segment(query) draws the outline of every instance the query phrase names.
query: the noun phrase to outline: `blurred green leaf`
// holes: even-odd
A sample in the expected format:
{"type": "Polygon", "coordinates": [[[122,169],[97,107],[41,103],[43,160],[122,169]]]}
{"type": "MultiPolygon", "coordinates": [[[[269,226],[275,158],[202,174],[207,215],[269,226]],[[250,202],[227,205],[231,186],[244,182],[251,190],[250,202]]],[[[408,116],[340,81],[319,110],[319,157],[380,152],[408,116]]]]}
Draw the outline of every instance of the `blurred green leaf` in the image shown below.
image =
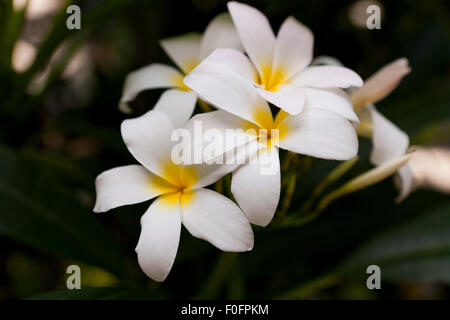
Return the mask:
{"type": "Polygon", "coordinates": [[[394,228],[374,238],[358,250],[345,262],[338,268],[338,272],[350,276],[359,270],[366,277],[365,271],[368,266],[374,264],[381,266],[382,279],[397,281],[442,281],[450,284],[450,205],[444,205],[409,222],[394,228]]]}
{"type": "Polygon", "coordinates": [[[80,204],[75,191],[62,182],[51,166],[18,156],[5,147],[0,147],[0,234],[49,253],[99,266],[106,269],[119,276],[126,274],[125,259],[115,241],[107,232],[91,211],[80,204]]]}

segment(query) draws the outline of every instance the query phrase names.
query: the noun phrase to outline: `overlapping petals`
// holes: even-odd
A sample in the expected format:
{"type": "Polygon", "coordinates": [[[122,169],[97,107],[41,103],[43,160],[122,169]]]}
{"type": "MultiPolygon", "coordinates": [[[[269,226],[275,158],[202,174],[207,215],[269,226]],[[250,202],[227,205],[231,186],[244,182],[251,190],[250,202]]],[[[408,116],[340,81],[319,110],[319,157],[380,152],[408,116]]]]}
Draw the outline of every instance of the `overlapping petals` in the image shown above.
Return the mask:
{"type": "Polygon", "coordinates": [[[168,88],[153,109],[140,117],[123,121],[121,128],[122,137],[129,151],[140,164],[118,167],[104,172],[96,178],[97,197],[94,212],[103,212],[121,206],[155,199],[141,218],[142,231],[136,249],[140,266],[148,276],[157,281],[163,281],[171,270],[177,254],[182,223],[194,237],[206,240],[221,250],[236,252],[247,251],[253,249],[253,234],[250,223],[266,227],[273,218],[279,202],[281,189],[280,149],[324,159],[345,160],[354,158],[358,151],[357,126],[358,133],[372,138],[373,148],[370,160],[376,167],[343,185],[340,192],[344,194],[358,190],[383,179],[397,170],[401,188],[399,199],[403,199],[410,192],[413,182],[406,152],[409,144],[408,136],[378,112],[373,104],[388,95],[410,70],[407,59],[400,59],[388,65],[368,79],[365,85],[357,73],[327,58],[313,62],[313,33],[293,17],[286,18],[276,36],[266,17],[253,7],[235,2],[228,2],[229,14],[221,14],[211,21],[203,34],[193,33],[162,40],[160,45],[178,68],[162,64],[152,64],[128,74],[119,106],[122,111],[130,112],[129,104],[143,89],[168,88]],[[179,150],[183,156],[195,153],[196,142],[180,150],[180,145],[173,138],[182,133],[178,127],[194,135],[200,122],[202,133],[214,130],[225,137],[231,128],[235,136],[231,144],[215,141],[209,145],[202,145],[201,161],[175,162],[172,157],[179,150]],[[204,188],[232,172],[231,191],[237,203],[214,191],[204,188]],[[219,109],[191,117],[198,97],[219,109]],[[232,162],[223,163],[214,161],[237,150],[232,162]],[[269,102],[280,109],[273,115],[269,102]],[[238,161],[242,156],[247,160],[244,164],[238,161]],[[343,89],[350,88],[350,97],[343,89]]]}
{"type": "MultiPolygon", "coordinates": [[[[101,212],[123,205],[141,202],[157,197],[141,219],[142,231],[136,250],[141,268],[150,277],[157,281],[163,281],[167,276],[174,262],[180,237],[181,223],[195,236],[208,241],[220,249],[237,252],[250,250],[253,246],[253,234],[246,216],[234,202],[215,192],[203,188],[219,179],[236,168],[236,166],[199,164],[187,166],[173,164],[170,154],[175,143],[170,140],[174,127],[168,115],[172,115],[177,123],[184,124],[192,111],[192,106],[185,107],[185,111],[182,115],[174,113],[169,107],[179,107],[170,103],[179,101],[179,92],[167,91],[155,109],[138,118],[127,120],[122,123],[122,135],[129,150],[143,166],[133,165],[111,169],[99,175],[96,181],[97,199],[94,211],[101,212]]],[[[196,103],[191,96],[191,104],[196,103]]]]}
{"type": "Polygon", "coordinates": [[[135,99],[139,93],[147,89],[166,88],[172,88],[183,91],[190,90],[183,83],[183,77],[213,51],[218,48],[232,48],[236,50],[243,50],[240,41],[234,26],[228,13],[223,13],[214,18],[207,27],[203,35],[196,33],[189,33],[184,35],[162,40],[160,42],[162,48],[181,71],[173,67],[167,65],[156,63],[143,67],[129,74],[126,78],[121,99],[120,98],[119,109],[123,112],[127,113],[132,112],[128,104],[135,99]]]}
{"type": "MultiPolygon", "coordinates": [[[[233,68],[239,65],[247,67],[247,74],[251,73],[251,69],[240,54],[229,50],[216,50],[213,54],[192,71],[185,79],[185,84],[201,95],[209,102],[218,108],[234,114],[230,117],[217,117],[205,115],[197,116],[190,120],[187,127],[194,121],[201,121],[204,127],[214,127],[224,131],[229,127],[234,129],[238,127],[244,131],[250,128],[270,132],[275,129],[278,133],[278,140],[271,137],[270,146],[264,145],[264,141],[260,142],[264,147],[257,153],[260,157],[256,163],[247,163],[240,167],[233,173],[232,184],[232,192],[236,200],[248,217],[250,222],[264,226],[268,224],[272,218],[278,203],[280,191],[280,182],[279,161],[277,147],[304,154],[327,159],[346,160],[354,157],[357,152],[358,142],[355,130],[348,118],[357,121],[357,117],[352,110],[351,101],[340,92],[326,90],[323,98],[317,97],[314,91],[303,111],[296,115],[290,115],[282,110],[274,120],[267,102],[257,92],[249,81],[241,74],[234,72],[233,68]],[[266,159],[277,169],[266,175],[261,174],[261,167],[266,159]],[[229,64],[229,68],[216,62],[228,54],[234,57],[229,64]],[[335,111],[331,111],[332,106],[321,108],[334,98],[338,101],[338,106],[335,111]],[[241,117],[241,122],[235,119],[241,117]]],[[[249,138],[255,138],[254,133],[249,133],[249,138]]]]}
{"type": "Polygon", "coordinates": [[[339,66],[307,66],[311,63],[313,52],[313,37],[312,32],[293,17],[289,17],[282,25],[277,36],[275,36],[266,17],[256,9],[247,5],[235,2],[229,2],[228,7],[244,48],[249,58],[238,52],[231,50],[217,50],[202,63],[208,63],[209,68],[214,64],[224,67],[215,71],[217,77],[227,78],[230,70],[245,78],[264,99],[291,114],[298,114],[302,109],[305,102],[306,93],[304,89],[308,87],[319,88],[346,88],[350,86],[362,86],[362,80],[356,73],[349,69],[339,66]],[[253,64],[253,68],[248,66],[253,64]]]}

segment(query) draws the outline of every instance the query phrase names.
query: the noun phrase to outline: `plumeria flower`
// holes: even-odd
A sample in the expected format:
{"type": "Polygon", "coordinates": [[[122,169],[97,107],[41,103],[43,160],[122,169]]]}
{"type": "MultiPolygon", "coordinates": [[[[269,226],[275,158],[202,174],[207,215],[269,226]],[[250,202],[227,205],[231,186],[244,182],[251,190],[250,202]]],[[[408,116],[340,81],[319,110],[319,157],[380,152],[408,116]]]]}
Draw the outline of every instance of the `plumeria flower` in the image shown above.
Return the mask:
{"type": "MultiPolygon", "coordinates": [[[[379,113],[373,104],[379,101],[385,97],[397,87],[403,77],[411,71],[406,58],[401,58],[385,66],[366,80],[364,86],[352,92],[350,95],[354,108],[360,119],[360,126],[356,129],[360,135],[372,138],[373,147],[370,160],[373,164],[378,166],[394,160],[406,154],[409,144],[409,137],[389,120],[379,113]]],[[[397,199],[399,201],[403,200],[411,191],[413,179],[411,170],[409,164],[407,163],[398,170],[398,184],[400,188],[400,193],[397,199]]]]}
{"type": "MultiPolygon", "coordinates": [[[[224,132],[228,129],[235,129],[252,136],[247,141],[259,144],[258,162],[244,164],[233,172],[231,190],[237,202],[252,223],[263,226],[267,225],[273,217],[280,197],[280,168],[278,148],[286,149],[293,152],[327,159],[346,160],[352,158],[357,154],[358,142],[355,130],[349,119],[357,120],[350,101],[347,96],[331,91],[325,91],[325,94],[313,94],[308,98],[303,111],[297,115],[291,115],[281,110],[274,120],[268,104],[245,78],[235,72],[221,67],[210,68],[209,62],[204,61],[185,78],[184,82],[207,101],[221,110],[196,115],[189,121],[187,128],[197,121],[201,121],[204,128],[214,128],[224,132]],[[261,174],[268,166],[272,169],[271,174],[261,174]],[[223,68],[220,74],[215,73],[219,68],[223,68]],[[262,140],[259,132],[265,133],[262,140]],[[276,140],[271,134],[277,133],[276,140]],[[336,104],[330,106],[330,100],[336,104]]],[[[216,50],[211,57],[222,54],[223,50],[216,50]]],[[[234,55],[238,59],[244,59],[242,55],[234,55]]]]}
{"type": "MultiPolygon", "coordinates": [[[[94,212],[104,212],[119,206],[137,203],[156,198],[141,218],[142,230],[136,250],[141,268],[149,277],[157,281],[163,281],[171,270],[177,251],[180,237],[181,223],[194,236],[208,241],[221,250],[226,251],[238,252],[251,250],[253,246],[253,233],[247,218],[236,204],[221,194],[203,187],[213,183],[234,168],[224,165],[175,165],[171,158],[171,153],[174,143],[170,140],[174,127],[164,110],[179,109],[177,105],[171,105],[173,100],[162,97],[157,110],[152,110],[138,118],[124,121],[121,126],[122,135],[129,151],[142,164],[118,167],[104,172],[97,177],[96,182],[97,197],[94,212]]],[[[191,98],[191,104],[195,105],[195,99],[191,98]]],[[[176,121],[181,122],[180,115],[176,121]]]]}
{"type": "Polygon", "coordinates": [[[126,78],[121,99],[120,98],[119,109],[126,113],[132,112],[128,103],[134,100],[141,91],[149,89],[164,88],[175,88],[182,91],[190,90],[183,83],[184,75],[188,73],[199,63],[213,51],[218,48],[232,48],[238,50],[242,49],[239,38],[228,13],[224,13],[219,15],[210,22],[203,35],[196,33],[191,33],[176,37],[163,40],[160,43],[163,49],[174,62],[180,70],[171,66],[158,63],[154,63],[139,69],[129,74],[126,78]]]}
{"type": "Polygon", "coordinates": [[[250,59],[240,52],[233,50],[221,50],[220,54],[216,54],[207,58],[204,67],[210,67],[217,77],[227,77],[228,72],[233,71],[248,81],[259,95],[269,102],[291,114],[297,114],[301,112],[307,95],[311,92],[315,95],[319,94],[322,88],[345,88],[351,86],[359,86],[363,84],[362,79],[354,72],[348,68],[337,66],[309,66],[313,55],[313,35],[309,29],[292,17],[285,20],[276,38],[267,19],[260,11],[247,5],[229,1],[228,7],[244,48],[250,59]]]}

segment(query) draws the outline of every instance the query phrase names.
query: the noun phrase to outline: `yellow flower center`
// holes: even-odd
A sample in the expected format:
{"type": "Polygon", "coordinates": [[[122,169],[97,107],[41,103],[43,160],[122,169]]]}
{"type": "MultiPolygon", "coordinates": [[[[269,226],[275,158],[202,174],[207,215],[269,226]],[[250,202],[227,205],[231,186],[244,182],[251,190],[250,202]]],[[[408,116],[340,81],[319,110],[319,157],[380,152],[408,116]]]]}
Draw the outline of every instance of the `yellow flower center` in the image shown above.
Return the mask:
{"type": "Polygon", "coordinates": [[[171,161],[166,164],[163,168],[162,174],[165,178],[176,186],[177,190],[182,191],[190,188],[195,184],[198,179],[197,174],[193,166],[189,166],[177,165],[171,161]]]}
{"type": "Polygon", "coordinates": [[[177,87],[182,90],[186,91],[190,91],[191,89],[184,84],[183,79],[184,81],[184,76],[180,74],[175,74],[171,80],[172,84],[176,87],[177,87]]]}
{"type": "Polygon", "coordinates": [[[286,135],[288,131],[288,127],[283,121],[289,114],[282,110],[280,110],[274,120],[272,114],[267,114],[269,113],[263,111],[264,109],[257,108],[254,115],[253,114],[253,118],[258,124],[258,125],[248,121],[246,121],[245,128],[251,134],[254,132],[258,137],[258,141],[264,144],[269,148],[274,144],[276,144],[286,135]]]}
{"type": "Polygon", "coordinates": [[[272,69],[272,65],[267,65],[263,67],[262,66],[260,76],[257,82],[257,83],[261,85],[265,90],[274,92],[278,90],[279,86],[285,83],[286,75],[286,73],[281,69],[272,69]]]}
{"type": "Polygon", "coordinates": [[[154,176],[150,182],[152,187],[160,191],[164,196],[161,198],[166,205],[172,207],[180,203],[180,205],[186,205],[190,203],[193,197],[193,192],[190,190],[198,180],[197,172],[193,166],[187,166],[177,165],[170,161],[162,169],[162,175],[164,179],[154,176]]]}

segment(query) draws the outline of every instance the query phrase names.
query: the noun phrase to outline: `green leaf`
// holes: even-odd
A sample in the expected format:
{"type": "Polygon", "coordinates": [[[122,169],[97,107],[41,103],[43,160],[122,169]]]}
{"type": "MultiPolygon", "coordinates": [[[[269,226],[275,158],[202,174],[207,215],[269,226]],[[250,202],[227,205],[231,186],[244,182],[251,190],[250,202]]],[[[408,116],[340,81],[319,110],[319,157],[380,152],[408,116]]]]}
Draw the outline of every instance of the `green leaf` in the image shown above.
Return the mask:
{"type": "Polygon", "coordinates": [[[125,258],[115,241],[105,229],[91,210],[81,205],[77,195],[77,190],[71,187],[64,178],[63,182],[61,177],[53,167],[15,154],[5,147],[0,146],[0,235],[4,236],[46,252],[59,256],[76,260],[99,266],[119,276],[126,275],[125,258]]]}
{"type": "Polygon", "coordinates": [[[89,288],[85,288],[70,290],[61,290],[42,293],[31,297],[30,300],[125,300],[130,299],[137,300],[153,298],[156,295],[149,290],[141,288],[108,287],[91,287],[89,288]]]}
{"type": "Polygon", "coordinates": [[[409,280],[420,281],[439,281],[450,283],[450,205],[444,205],[407,223],[396,227],[374,238],[358,250],[344,263],[338,268],[338,272],[350,276],[359,270],[364,277],[367,266],[374,264],[381,266],[382,279],[397,281],[405,281],[409,280]]]}

